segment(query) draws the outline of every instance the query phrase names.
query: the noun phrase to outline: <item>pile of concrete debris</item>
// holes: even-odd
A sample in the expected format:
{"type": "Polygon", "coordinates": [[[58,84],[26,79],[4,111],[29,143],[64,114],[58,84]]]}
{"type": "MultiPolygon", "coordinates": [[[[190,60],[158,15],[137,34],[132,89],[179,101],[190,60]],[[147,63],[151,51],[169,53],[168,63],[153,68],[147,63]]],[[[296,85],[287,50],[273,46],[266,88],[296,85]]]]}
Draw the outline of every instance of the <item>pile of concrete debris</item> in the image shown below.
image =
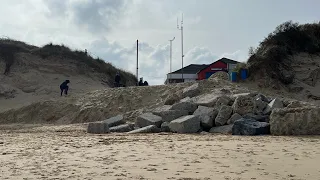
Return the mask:
{"type": "Polygon", "coordinates": [[[89,123],[87,133],[94,133],[125,132],[132,134],[135,133],[156,133],[161,132],[184,133],[198,133],[203,132],[239,135],[262,135],[266,134],[281,135],[303,135],[320,134],[320,108],[304,102],[281,99],[268,97],[259,93],[253,93],[233,94],[223,88],[209,94],[198,95],[197,85],[194,85],[184,90],[180,100],[175,96],[163,106],[141,115],[137,118],[134,124],[127,123],[122,115],[117,116],[106,120],[102,122],[97,122],[89,123]]]}

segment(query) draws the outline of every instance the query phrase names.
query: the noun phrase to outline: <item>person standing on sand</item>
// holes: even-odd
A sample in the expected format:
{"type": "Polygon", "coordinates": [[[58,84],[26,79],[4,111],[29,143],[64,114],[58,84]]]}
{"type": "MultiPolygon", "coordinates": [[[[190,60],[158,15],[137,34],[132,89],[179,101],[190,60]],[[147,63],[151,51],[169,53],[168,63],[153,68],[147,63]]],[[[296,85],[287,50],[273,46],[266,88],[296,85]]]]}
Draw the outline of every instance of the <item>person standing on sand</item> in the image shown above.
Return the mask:
{"type": "Polygon", "coordinates": [[[68,88],[68,83],[71,83],[69,82],[71,81],[67,80],[65,81],[60,85],[61,95],[62,96],[64,90],[65,95],[67,95],[69,87],[68,88]]]}
{"type": "Polygon", "coordinates": [[[120,85],[120,81],[121,79],[119,71],[116,73],[115,80],[115,87],[119,87],[120,85]]]}

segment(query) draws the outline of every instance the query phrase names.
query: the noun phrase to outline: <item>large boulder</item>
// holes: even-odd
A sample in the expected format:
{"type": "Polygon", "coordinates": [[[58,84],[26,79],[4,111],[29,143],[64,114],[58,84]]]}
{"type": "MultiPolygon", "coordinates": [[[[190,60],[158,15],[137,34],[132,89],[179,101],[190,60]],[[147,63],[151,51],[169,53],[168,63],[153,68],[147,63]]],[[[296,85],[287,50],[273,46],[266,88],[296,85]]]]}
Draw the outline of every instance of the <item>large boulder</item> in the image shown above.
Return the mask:
{"type": "Polygon", "coordinates": [[[218,113],[218,111],[216,109],[208,107],[203,106],[199,106],[197,110],[192,115],[199,116],[200,120],[201,126],[204,130],[208,130],[214,126],[214,121],[218,113]]]}
{"type": "Polygon", "coordinates": [[[219,109],[219,112],[216,118],[215,119],[215,125],[218,126],[222,126],[226,124],[228,120],[231,116],[233,109],[232,111],[232,107],[224,105],[219,109]]]}
{"type": "Polygon", "coordinates": [[[195,111],[198,107],[197,105],[192,102],[188,102],[189,101],[185,102],[180,102],[173,105],[170,110],[177,110],[181,111],[185,110],[188,111],[189,114],[191,114],[195,112],[195,111]]]}
{"type": "Polygon", "coordinates": [[[254,103],[254,99],[249,95],[240,95],[238,96],[237,96],[233,105],[233,109],[234,113],[237,113],[241,115],[246,115],[244,114],[250,113],[254,111],[255,104],[254,103]]]}
{"type": "Polygon", "coordinates": [[[217,99],[217,100],[215,104],[215,108],[218,109],[219,109],[224,105],[233,105],[229,103],[232,101],[230,97],[226,96],[222,96],[218,98],[217,99]]]}
{"type": "Polygon", "coordinates": [[[269,122],[269,115],[265,115],[257,114],[249,113],[245,115],[244,114],[243,118],[248,119],[252,119],[256,120],[260,122],[269,122]]]}
{"type": "Polygon", "coordinates": [[[301,108],[290,108],[274,109],[271,114],[270,117],[271,134],[274,135],[320,135],[320,108],[318,107],[305,107],[301,108]]]}
{"type": "Polygon", "coordinates": [[[237,120],[238,120],[242,118],[242,116],[237,113],[233,114],[227,122],[227,124],[230,124],[228,125],[232,124],[237,120]]]}
{"type": "Polygon", "coordinates": [[[112,127],[117,126],[123,124],[127,123],[126,122],[123,115],[117,115],[119,116],[112,117],[108,119],[103,121],[104,123],[108,124],[109,127],[112,127]]]}
{"type": "Polygon", "coordinates": [[[153,115],[154,114],[158,116],[162,117],[162,120],[167,122],[171,122],[171,121],[176,119],[180,117],[188,115],[190,113],[186,110],[164,110],[162,111],[153,111],[153,115]]]}
{"type": "Polygon", "coordinates": [[[192,102],[192,99],[190,97],[186,97],[182,99],[178,102],[192,102]]]}
{"type": "Polygon", "coordinates": [[[160,128],[162,123],[163,122],[162,117],[155,115],[151,113],[147,113],[143,114],[137,117],[135,124],[138,127],[145,127],[151,125],[155,125],[160,128]]]}
{"type": "Polygon", "coordinates": [[[229,125],[215,127],[212,127],[209,132],[212,133],[228,134],[231,134],[232,132],[233,124],[229,125]]]}
{"type": "Polygon", "coordinates": [[[280,99],[276,98],[270,102],[265,109],[263,113],[265,114],[269,114],[271,113],[273,109],[278,108],[282,108],[284,107],[283,103],[280,99]]]}
{"type": "Polygon", "coordinates": [[[103,122],[90,122],[88,125],[87,129],[87,133],[98,134],[103,134],[108,133],[110,132],[108,124],[103,122]]]}
{"type": "Polygon", "coordinates": [[[190,115],[189,115],[177,119],[170,122],[169,127],[171,131],[171,132],[182,133],[196,133],[201,129],[200,124],[200,120],[198,116],[190,115]]]}
{"type": "Polygon", "coordinates": [[[174,94],[171,94],[165,99],[164,104],[167,105],[171,105],[175,104],[175,103],[180,101],[181,97],[176,93],[172,93],[174,94]]]}
{"type": "Polygon", "coordinates": [[[197,96],[200,92],[199,83],[196,83],[188,87],[183,89],[182,96],[183,98],[188,97],[192,97],[197,96]]]}
{"type": "Polygon", "coordinates": [[[193,98],[193,100],[195,104],[209,107],[214,107],[218,99],[221,95],[222,94],[212,93],[210,94],[204,94],[193,98]]]}
{"type": "Polygon", "coordinates": [[[127,133],[130,134],[145,133],[159,133],[160,131],[160,129],[155,125],[151,125],[141,128],[133,130],[127,133]]]}
{"type": "Polygon", "coordinates": [[[260,122],[253,119],[248,119],[242,118],[242,119],[235,121],[233,126],[232,129],[232,134],[235,135],[259,135],[270,134],[270,124],[265,122],[260,122]]]}
{"type": "Polygon", "coordinates": [[[124,124],[120,125],[109,128],[110,130],[110,132],[128,132],[134,130],[134,124],[124,124]]]}
{"type": "Polygon", "coordinates": [[[259,98],[255,99],[254,100],[254,107],[253,112],[256,114],[262,114],[265,108],[267,107],[268,103],[264,101],[263,101],[259,98]]]}
{"type": "Polygon", "coordinates": [[[255,99],[265,101],[263,102],[269,103],[272,101],[267,97],[264,95],[260,93],[256,95],[255,98],[255,99]]]}

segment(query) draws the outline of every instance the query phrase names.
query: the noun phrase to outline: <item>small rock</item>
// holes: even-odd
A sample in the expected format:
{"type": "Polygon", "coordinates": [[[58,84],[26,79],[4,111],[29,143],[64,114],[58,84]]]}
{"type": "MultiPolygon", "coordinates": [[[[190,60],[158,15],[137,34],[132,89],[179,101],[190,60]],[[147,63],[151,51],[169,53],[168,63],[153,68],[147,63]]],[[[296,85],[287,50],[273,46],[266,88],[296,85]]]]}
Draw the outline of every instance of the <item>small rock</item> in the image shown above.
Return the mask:
{"type": "Polygon", "coordinates": [[[231,117],[227,122],[227,124],[230,124],[228,125],[232,124],[237,120],[241,119],[243,117],[237,113],[236,113],[232,115],[231,117]]]}
{"type": "Polygon", "coordinates": [[[171,131],[171,132],[184,133],[196,133],[201,129],[200,124],[200,120],[198,116],[190,115],[189,115],[177,119],[170,122],[169,127],[171,131]]]}
{"type": "Polygon", "coordinates": [[[123,124],[118,126],[112,127],[110,128],[110,132],[128,132],[134,130],[134,124],[123,124]]]}
{"type": "Polygon", "coordinates": [[[162,122],[162,117],[155,115],[151,113],[146,113],[144,114],[143,114],[137,117],[135,124],[138,127],[145,127],[151,125],[155,125],[159,128],[160,128],[163,121],[162,122]]]}
{"type": "Polygon", "coordinates": [[[155,125],[150,125],[142,128],[136,129],[132,131],[128,132],[128,134],[132,134],[143,133],[159,133],[160,131],[160,129],[155,125]]]}
{"type": "Polygon", "coordinates": [[[232,130],[232,135],[259,135],[270,134],[270,124],[265,122],[260,122],[253,119],[248,119],[242,118],[242,119],[235,121],[232,130]]]}
{"type": "Polygon", "coordinates": [[[0,142],[0,144],[4,144],[4,142],[0,142]]]}
{"type": "Polygon", "coordinates": [[[171,107],[170,111],[171,110],[178,110],[182,111],[184,110],[188,111],[189,114],[193,114],[198,107],[197,105],[191,102],[180,102],[175,104],[171,107]]]}
{"type": "Polygon", "coordinates": [[[218,126],[222,126],[226,124],[228,120],[231,116],[232,112],[232,107],[224,105],[220,108],[220,109],[218,114],[216,118],[215,119],[215,125],[218,126]]]}
{"type": "Polygon", "coordinates": [[[169,123],[170,122],[163,122],[161,125],[161,132],[170,132],[169,123]]]}
{"type": "Polygon", "coordinates": [[[108,124],[103,122],[91,122],[88,124],[87,133],[98,134],[103,134],[108,133],[110,132],[108,124]]]}
{"type": "Polygon", "coordinates": [[[231,134],[232,132],[233,124],[229,125],[215,127],[212,127],[209,132],[212,133],[216,133],[227,134],[231,134]]]}
{"type": "Polygon", "coordinates": [[[117,126],[123,124],[127,123],[126,122],[124,119],[124,116],[122,115],[117,115],[119,116],[112,117],[108,119],[103,121],[103,122],[108,124],[109,127],[112,127],[117,126]]]}
{"type": "Polygon", "coordinates": [[[278,108],[282,108],[284,107],[282,101],[277,98],[276,98],[270,102],[267,106],[263,113],[264,114],[269,114],[271,113],[273,109],[278,108]]]}
{"type": "Polygon", "coordinates": [[[200,92],[199,85],[200,84],[196,83],[192,85],[191,86],[184,89],[183,90],[182,94],[183,98],[188,97],[192,97],[197,96],[200,92]]]}

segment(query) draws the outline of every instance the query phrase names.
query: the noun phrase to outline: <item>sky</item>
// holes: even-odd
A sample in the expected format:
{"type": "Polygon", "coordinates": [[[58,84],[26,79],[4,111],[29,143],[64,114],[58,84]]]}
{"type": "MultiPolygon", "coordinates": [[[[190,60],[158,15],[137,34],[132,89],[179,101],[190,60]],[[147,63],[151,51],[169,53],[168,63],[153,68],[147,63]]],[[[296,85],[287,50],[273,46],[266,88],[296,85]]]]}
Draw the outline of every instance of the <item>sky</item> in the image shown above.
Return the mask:
{"type": "Polygon", "coordinates": [[[223,57],[242,62],[247,61],[249,47],[255,47],[271,32],[280,24],[289,20],[301,23],[311,23],[320,20],[320,1],[315,0],[179,0],[2,0],[0,8],[0,37],[7,37],[26,42],[37,46],[41,46],[51,42],[55,44],[64,44],[73,49],[86,50],[93,56],[101,58],[119,68],[136,74],[136,40],[139,39],[139,76],[148,81],[150,85],[163,84],[170,69],[170,47],[169,40],[175,38],[172,45],[173,52],[172,59],[172,71],[181,69],[181,32],[177,27],[177,17],[180,25],[182,13],[183,13],[183,39],[184,65],[195,64],[209,64],[223,57]]]}

